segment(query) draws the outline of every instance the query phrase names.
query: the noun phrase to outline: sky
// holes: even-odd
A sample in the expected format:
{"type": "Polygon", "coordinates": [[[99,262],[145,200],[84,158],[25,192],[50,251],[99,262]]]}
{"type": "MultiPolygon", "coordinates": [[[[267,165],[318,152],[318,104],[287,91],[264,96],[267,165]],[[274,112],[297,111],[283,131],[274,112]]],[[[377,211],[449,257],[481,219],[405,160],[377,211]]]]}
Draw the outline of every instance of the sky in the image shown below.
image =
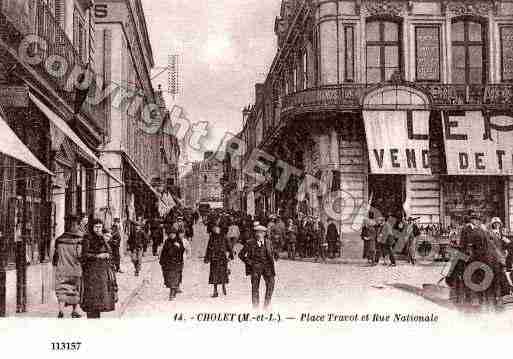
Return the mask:
{"type": "MultiPolygon", "coordinates": [[[[169,109],[175,104],[183,108],[191,122],[208,121],[210,131],[204,146],[211,150],[215,150],[226,132],[238,133],[242,126],[242,108],[254,102],[254,86],[256,82],[263,82],[276,52],[276,38],[274,32],[274,19],[279,15],[281,0],[142,0],[145,13],[156,66],[154,74],[167,65],[169,54],[181,54],[180,81],[182,85],[182,93],[174,101],[170,94],[166,93],[165,98],[169,109]]],[[[167,73],[154,79],[154,87],[162,86],[163,90],[167,90],[167,73]]],[[[202,159],[203,154],[189,150],[188,157],[189,161],[202,159]]]]}

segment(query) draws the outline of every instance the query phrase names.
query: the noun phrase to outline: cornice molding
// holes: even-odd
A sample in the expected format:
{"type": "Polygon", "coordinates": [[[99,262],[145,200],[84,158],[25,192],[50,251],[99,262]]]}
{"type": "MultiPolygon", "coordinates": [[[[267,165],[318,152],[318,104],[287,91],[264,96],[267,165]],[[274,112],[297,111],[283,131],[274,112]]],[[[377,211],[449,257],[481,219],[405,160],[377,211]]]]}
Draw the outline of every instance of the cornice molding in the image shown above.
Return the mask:
{"type": "Polygon", "coordinates": [[[397,17],[402,16],[406,16],[411,10],[411,1],[387,0],[380,1],[372,0],[364,0],[361,2],[361,6],[356,6],[365,17],[370,16],[393,16],[397,17]]]}
{"type": "Polygon", "coordinates": [[[496,15],[499,9],[499,1],[451,1],[443,0],[442,3],[442,14],[451,17],[468,16],[485,17],[489,16],[491,11],[496,15]]]}

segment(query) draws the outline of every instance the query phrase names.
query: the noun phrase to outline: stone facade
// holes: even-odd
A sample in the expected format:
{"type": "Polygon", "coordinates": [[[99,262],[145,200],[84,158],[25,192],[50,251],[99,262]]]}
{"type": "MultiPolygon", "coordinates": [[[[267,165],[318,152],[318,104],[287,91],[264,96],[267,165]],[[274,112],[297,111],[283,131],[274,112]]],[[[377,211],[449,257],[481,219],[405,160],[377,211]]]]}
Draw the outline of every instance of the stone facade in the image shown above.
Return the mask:
{"type": "MultiPolygon", "coordinates": [[[[456,111],[464,116],[481,116],[487,119],[500,114],[512,119],[513,87],[509,84],[513,68],[513,54],[508,50],[513,29],[513,7],[510,1],[328,1],[301,1],[283,0],[281,14],[275,25],[279,49],[254,104],[244,116],[244,127],[241,136],[245,144],[244,164],[250,163],[252,153],[260,149],[275,159],[271,166],[264,165],[264,181],[256,181],[254,177],[245,182],[245,198],[255,202],[246,206],[266,214],[279,212],[290,215],[306,212],[326,220],[328,213],[324,207],[332,193],[343,192],[347,203],[337,210],[343,232],[357,231],[363,217],[359,215],[370,203],[385,214],[391,211],[403,214],[403,204],[408,203],[408,214],[418,218],[422,224],[446,228],[459,225],[463,218],[462,214],[480,203],[485,217],[499,216],[511,227],[513,218],[511,211],[511,169],[493,171],[480,167],[459,173],[448,170],[447,163],[451,161],[444,149],[451,139],[445,128],[456,111]],[[424,123],[429,127],[426,157],[427,174],[419,174],[419,168],[394,169],[387,171],[376,171],[373,150],[369,144],[368,111],[392,111],[391,131],[396,130],[398,137],[402,130],[398,122],[402,114],[426,112],[424,123]],[[299,170],[300,175],[292,176],[285,190],[276,190],[278,159],[299,170]],[[463,209],[455,205],[454,183],[464,182],[467,177],[469,186],[457,190],[472,194],[463,209]],[[305,185],[305,178],[324,179],[330,188],[328,193],[320,193],[316,186],[305,185]]],[[[476,144],[468,142],[466,149],[471,152],[476,144]]]]}

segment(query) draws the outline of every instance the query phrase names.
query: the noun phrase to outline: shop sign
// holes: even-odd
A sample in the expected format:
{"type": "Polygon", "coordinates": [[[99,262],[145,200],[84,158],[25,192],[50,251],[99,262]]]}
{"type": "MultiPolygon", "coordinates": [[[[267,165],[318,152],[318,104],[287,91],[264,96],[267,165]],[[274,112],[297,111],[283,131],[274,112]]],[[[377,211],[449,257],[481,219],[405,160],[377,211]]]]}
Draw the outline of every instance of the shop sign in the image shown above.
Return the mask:
{"type": "Polygon", "coordinates": [[[431,174],[429,143],[429,120],[430,112],[422,110],[416,111],[405,110],[401,111],[363,111],[371,171],[376,174],[431,174]]]}
{"type": "Polygon", "coordinates": [[[480,111],[469,111],[456,114],[444,111],[443,121],[444,135],[447,169],[448,175],[513,175],[513,117],[502,115],[485,115],[480,111]]]}

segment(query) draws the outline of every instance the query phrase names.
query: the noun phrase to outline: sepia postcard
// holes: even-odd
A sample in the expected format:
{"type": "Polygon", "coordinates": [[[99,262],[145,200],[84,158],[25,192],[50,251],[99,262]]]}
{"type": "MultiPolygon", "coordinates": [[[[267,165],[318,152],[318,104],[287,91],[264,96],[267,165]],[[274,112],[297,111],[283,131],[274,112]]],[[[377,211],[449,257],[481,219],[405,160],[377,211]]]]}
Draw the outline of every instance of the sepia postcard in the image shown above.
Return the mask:
{"type": "MultiPolygon", "coordinates": [[[[154,355],[293,356],[306,357],[343,354],[411,356],[464,355],[455,341],[466,349],[487,337],[498,339],[513,331],[513,0],[0,0],[0,346],[7,355],[154,355]]],[[[485,356],[492,345],[480,345],[485,356]]]]}

